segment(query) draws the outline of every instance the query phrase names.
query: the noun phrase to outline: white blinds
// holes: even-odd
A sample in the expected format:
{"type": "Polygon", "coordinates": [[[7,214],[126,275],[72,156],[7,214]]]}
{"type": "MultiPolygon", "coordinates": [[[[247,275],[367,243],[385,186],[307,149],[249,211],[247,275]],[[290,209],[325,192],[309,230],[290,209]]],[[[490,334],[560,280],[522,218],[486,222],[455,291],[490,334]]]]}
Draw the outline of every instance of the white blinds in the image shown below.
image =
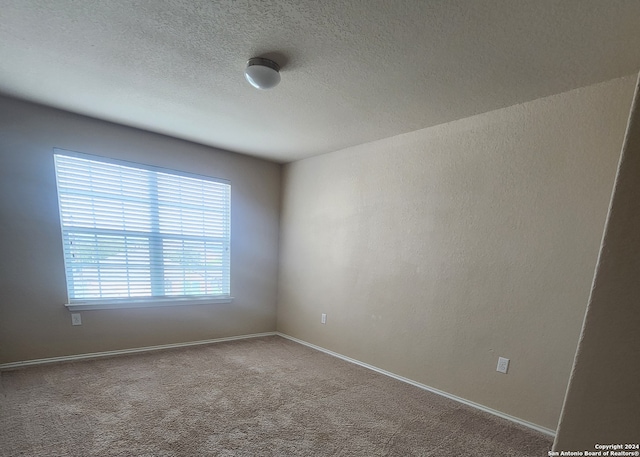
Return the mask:
{"type": "Polygon", "coordinates": [[[70,303],[89,303],[93,301],[197,297],[228,297],[230,293],[230,186],[227,182],[150,167],[59,150],[54,152],[63,240],[67,285],[70,303]]]}

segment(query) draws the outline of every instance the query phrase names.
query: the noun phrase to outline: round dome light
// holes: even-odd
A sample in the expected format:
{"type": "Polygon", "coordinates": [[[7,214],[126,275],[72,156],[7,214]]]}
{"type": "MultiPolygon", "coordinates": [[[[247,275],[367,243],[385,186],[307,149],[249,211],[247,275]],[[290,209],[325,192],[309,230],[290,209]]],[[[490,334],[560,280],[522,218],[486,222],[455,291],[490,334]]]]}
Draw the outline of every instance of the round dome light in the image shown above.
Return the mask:
{"type": "Polygon", "coordinates": [[[268,59],[256,57],[248,60],[245,72],[245,77],[252,86],[258,89],[270,89],[274,87],[279,83],[281,78],[279,72],[280,68],[278,64],[268,59]]]}

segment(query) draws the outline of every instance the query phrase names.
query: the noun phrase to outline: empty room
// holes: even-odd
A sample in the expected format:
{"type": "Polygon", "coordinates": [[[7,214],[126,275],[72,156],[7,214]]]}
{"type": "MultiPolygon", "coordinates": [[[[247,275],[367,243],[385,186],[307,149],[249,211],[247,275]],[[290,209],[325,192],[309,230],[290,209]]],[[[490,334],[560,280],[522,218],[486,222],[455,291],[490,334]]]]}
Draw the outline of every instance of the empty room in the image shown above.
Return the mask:
{"type": "Polygon", "coordinates": [[[640,2],[636,0],[109,0],[0,0],[0,456],[640,456],[640,2]]]}

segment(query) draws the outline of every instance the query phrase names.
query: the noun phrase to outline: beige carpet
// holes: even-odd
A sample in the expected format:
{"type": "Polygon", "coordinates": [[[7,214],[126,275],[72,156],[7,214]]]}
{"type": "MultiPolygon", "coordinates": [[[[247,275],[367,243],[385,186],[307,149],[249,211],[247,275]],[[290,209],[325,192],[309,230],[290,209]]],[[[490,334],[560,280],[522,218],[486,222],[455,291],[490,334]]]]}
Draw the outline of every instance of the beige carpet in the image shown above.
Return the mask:
{"type": "Polygon", "coordinates": [[[0,410],[0,443],[2,456],[393,456],[546,456],[551,446],[550,438],[439,396],[276,336],[166,351],[21,369],[1,373],[0,410]]]}

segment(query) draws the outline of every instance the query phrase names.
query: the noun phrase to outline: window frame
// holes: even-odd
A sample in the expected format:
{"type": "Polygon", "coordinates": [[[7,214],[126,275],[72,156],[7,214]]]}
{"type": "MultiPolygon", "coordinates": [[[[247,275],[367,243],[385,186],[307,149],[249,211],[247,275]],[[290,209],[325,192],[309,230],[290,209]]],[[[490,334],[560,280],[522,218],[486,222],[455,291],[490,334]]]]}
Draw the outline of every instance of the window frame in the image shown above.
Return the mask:
{"type": "MultiPolygon", "coordinates": [[[[140,308],[213,304],[224,304],[233,302],[231,290],[231,184],[229,180],[146,164],[103,156],[72,151],[60,148],[54,148],[53,153],[54,171],[56,183],[56,197],[58,206],[63,259],[65,267],[65,287],[67,295],[67,302],[64,306],[71,311],[81,311],[107,309],[140,308]],[[65,243],[65,232],[58,181],[58,170],[55,159],[56,155],[76,158],[158,173],[207,181],[228,185],[229,191],[228,210],[229,214],[228,227],[228,280],[229,294],[219,295],[190,295],[176,296],[154,295],[143,297],[131,297],[80,299],[70,299],[70,284],[67,274],[67,257],[65,243]]],[[[162,233],[158,231],[150,231],[151,237],[156,238],[162,238],[162,233]]],[[[148,255],[152,255],[151,249],[148,255]]],[[[155,287],[152,283],[151,288],[155,287]]]]}

